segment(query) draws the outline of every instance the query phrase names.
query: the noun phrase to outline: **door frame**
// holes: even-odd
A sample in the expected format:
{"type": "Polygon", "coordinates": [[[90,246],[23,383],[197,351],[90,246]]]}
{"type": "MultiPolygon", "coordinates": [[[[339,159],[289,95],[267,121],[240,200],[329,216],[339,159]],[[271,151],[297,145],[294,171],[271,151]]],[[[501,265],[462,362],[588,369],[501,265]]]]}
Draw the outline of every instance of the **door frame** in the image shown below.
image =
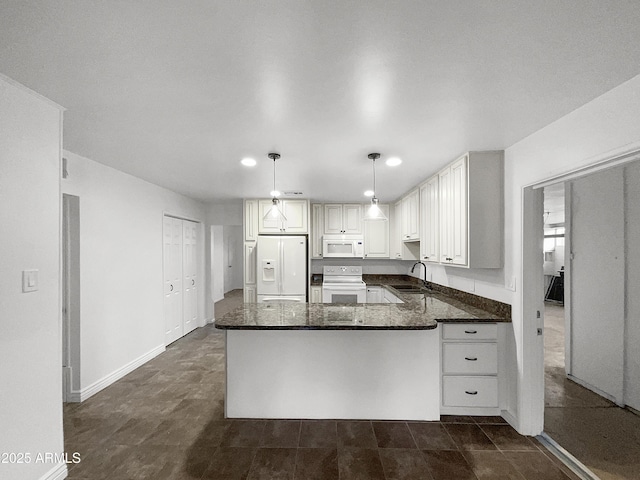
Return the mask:
{"type": "MultiPolygon", "coordinates": [[[[520,431],[542,433],[544,428],[544,335],[538,335],[538,328],[544,329],[544,301],[542,291],[544,280],[541,258],[543,254],[543,188],[560,182],[565,182],[605,170],[640,160],[640,148],[626,153],[607,157],[603,160],[597,161],[585,166],[523,186],[521,191],[522,205],[522,312],[523,382],[519,389],[518,403],[520,431]],[[536,312],[540,312],[539,319],[536,312]]],[[[569,277],[565,277],[565,286],[569,286],[569,295],[564,295],[569,298],[569,309],[571,305],[570,270],[569,266],[569,277]]],[[[570,260],[570,254],[567,250],[565,263],[570,260]]]]}

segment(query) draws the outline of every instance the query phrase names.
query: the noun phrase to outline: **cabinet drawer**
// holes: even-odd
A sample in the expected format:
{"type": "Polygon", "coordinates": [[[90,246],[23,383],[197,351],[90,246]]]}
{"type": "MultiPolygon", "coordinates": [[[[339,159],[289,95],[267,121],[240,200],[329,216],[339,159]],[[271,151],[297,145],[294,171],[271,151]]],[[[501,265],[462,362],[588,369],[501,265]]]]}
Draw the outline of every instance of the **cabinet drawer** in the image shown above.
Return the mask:
{"type": "Polygon", "coordinates": [[[443,343],[443,365],[442,370],[444,374],[469,374],[473,375],[482,374],[488,375],[497,374],[497,343],[443,343]]]}
{"type": "Polygon", "coordinates": [[[497,325],[494,323],[485,324],[481,323],[459,324],[457,323],[445,323],[443,326],[443,340],[493,340],[497,339],[497,325]]]}
{"type": "Polygon", "coordinates": [[[443,376],[443,393],[442,400],[443,406],[460,407],[498,407],[498,382],[497,377],[478,377],[456,376],[443,376]]]}

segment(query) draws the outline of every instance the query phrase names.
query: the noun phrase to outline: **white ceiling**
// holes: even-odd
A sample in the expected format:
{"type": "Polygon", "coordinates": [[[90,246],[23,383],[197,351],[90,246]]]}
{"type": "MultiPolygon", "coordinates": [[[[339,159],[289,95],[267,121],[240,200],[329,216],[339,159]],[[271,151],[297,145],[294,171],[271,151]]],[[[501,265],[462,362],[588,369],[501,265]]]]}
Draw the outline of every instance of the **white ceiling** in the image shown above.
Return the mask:
{"type": "Polygon", "coordinates": [[[503,149],[614,87],[640,73],[640,3],[636,1],[514,1],[284,1],[126,1],[68,0],[46,1],[2,0],[0,7],[0,71],[66,107],[63,143],[66,149],[203,201],[269,195],[272,165],[265,154],[273,150],[280,152],[278,183],[279,190],[300,190],[312,200],[365,200],[361,193],[371,185],[370,151],[402,157],[403,165],[392,169],[379,162],[377,194],[382,203],[394,199],[466,150],[503,149]],[[253,170],[242,167],[238,161],[248,155],[260,162],[253,170]]]}

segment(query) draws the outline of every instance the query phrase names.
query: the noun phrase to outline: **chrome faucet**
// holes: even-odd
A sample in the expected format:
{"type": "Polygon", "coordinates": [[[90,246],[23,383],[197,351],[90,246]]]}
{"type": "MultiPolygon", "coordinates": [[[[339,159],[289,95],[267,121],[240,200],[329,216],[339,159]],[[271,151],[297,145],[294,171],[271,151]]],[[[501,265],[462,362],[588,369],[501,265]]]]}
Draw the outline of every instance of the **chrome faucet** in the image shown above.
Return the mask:
{"type": "Polygon", "coordinates": [[[420,264],[421,265],[424,267],[424,280],[423,280],[425,287],[427,282],[426,278],[427,272],[426,264],[421,261],[416,261],[418,262],[415,262],[410,271],[412,274],[414,271],[416,266],[420,264]]]}

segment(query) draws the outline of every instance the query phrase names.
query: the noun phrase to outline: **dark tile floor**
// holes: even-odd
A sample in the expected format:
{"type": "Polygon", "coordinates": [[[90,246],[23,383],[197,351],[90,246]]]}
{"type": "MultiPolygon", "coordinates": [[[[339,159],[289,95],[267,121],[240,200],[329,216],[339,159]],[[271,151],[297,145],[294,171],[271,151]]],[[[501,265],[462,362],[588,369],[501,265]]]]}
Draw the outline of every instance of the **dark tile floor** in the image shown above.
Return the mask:
{"type": "Polygon", "coordinates": [[[167,351],[81,404],[66,404],[64,411],[65,451],[81,453],[82,462],[70,466],[69,479],[119,479],[190,479],[341,479],[422,479],[429,480],[480,479],[559,479],[576,478],[536,441],[519,435],[499,417],[444,417],[438,422],[304,420],[228,420],[224,418],[224,334],[210,325],[196,330],[168,347],[167,351]]]}

